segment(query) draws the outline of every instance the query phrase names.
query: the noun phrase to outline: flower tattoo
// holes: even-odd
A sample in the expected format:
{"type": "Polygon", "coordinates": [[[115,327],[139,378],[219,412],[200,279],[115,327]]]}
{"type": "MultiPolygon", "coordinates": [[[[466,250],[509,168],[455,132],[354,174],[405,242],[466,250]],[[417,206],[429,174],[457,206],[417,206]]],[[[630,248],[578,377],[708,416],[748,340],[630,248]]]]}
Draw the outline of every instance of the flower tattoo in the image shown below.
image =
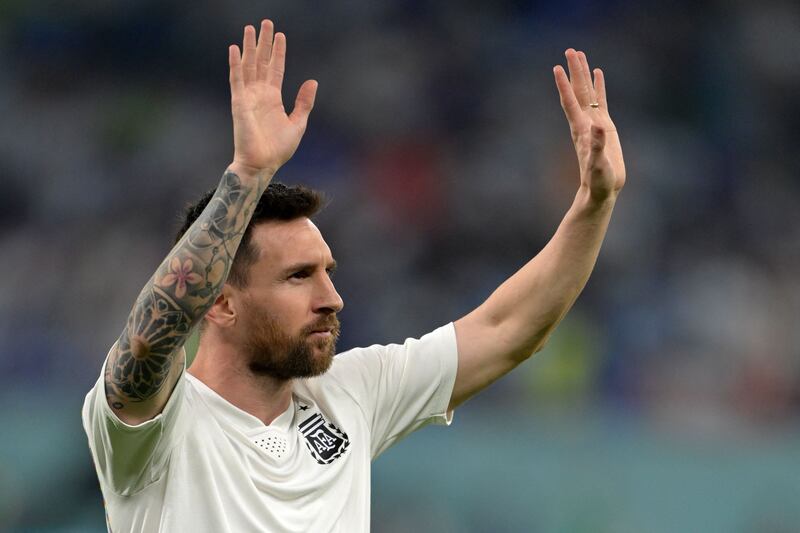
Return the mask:
{"type": "Polygon", "coordinates": [[[177,298],[181,298],[186,294],[187,284],[197,284],[201,282],[203,278],[198,274],[192,271],[193,263],[192,259],[186,259],[181,266],[179,257],[173,257],[169,265],[170,273],[166,274],[161,280],[161,286],[166,287],[176,284],[175,295],[177,298]]]}

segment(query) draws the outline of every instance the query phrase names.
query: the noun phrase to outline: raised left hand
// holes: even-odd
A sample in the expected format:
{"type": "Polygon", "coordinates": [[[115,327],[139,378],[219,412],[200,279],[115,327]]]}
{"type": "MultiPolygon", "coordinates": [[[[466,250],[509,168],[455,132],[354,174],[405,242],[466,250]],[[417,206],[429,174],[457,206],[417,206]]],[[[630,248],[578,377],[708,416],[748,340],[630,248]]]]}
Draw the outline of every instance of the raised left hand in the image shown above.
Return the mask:
{"type": "Polygon", "coordinates": [[[569,48],[565,53],[569,70],[569,78],[561,65],[554,67],[555,80],[559,92],[561,103],[569,124],[580,167],[581,187],[586,187],[594,200],[602,201],[615,198],[624,185],[626,177],[625,168],[621,146],[616,128],[608,112],[604,75],[600,68],[594,69],[594,81],[592,77],[586,56],[583,52],[569,48]]]}

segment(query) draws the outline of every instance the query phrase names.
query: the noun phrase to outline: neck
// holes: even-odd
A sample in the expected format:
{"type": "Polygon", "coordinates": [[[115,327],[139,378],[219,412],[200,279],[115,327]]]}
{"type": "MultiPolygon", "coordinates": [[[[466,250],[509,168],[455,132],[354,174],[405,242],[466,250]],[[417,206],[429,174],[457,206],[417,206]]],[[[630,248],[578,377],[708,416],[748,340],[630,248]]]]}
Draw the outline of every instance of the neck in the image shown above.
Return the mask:
{"type": "Polygon", "coordinates": [[[201,341],[195,358],[187,371],[233,405],[254,416],[268,425],[288,408],[292,394],[292,380],[278,380],[272,377],[253,374],[243,359],[240,352],[229,345],[207,339],[205,334],[201,341]]]}

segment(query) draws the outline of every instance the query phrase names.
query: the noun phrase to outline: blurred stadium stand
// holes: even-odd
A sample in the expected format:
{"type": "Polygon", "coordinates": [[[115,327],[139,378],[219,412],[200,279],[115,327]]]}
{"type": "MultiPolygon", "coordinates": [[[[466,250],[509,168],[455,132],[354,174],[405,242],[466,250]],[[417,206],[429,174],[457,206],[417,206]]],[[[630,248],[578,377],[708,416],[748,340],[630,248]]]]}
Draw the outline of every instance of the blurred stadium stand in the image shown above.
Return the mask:
{"type": "Polygon", "coordinates": [[[321,187],[332,201],[319,222],[341,266],[335,282],[346,303],[340,348],[414,337],[466,313],[543,246],[559,222],[577,187],[577,168],[550,71],[567,46],[587,50],[590,62],[606,71],[611,112],[622,135],[629,177],[594,275],[576,306],[544,352],[458,411],[452,429],[428,428],[386,453],[373,466],[373,530],[381,532],[704,532],[779,533],[800,531],[800,217],[800,160],[795,153],[800,130],[800,4],[791,1],[637,2],[631,0],[258,2],[80,1],[3,0],[0,4],[0,416],[0,531],[25,532],[104,532],[102,501],[80,422],[80,406],[141,287],[168,250],[181,206],[217,182],[231,155],[226,46],[240,39],[241,26],[270,16],[288,36],[287,99],[290,103],[301,80],[314,76],[321,86],[306,138],[277,179],[321,187]]]}

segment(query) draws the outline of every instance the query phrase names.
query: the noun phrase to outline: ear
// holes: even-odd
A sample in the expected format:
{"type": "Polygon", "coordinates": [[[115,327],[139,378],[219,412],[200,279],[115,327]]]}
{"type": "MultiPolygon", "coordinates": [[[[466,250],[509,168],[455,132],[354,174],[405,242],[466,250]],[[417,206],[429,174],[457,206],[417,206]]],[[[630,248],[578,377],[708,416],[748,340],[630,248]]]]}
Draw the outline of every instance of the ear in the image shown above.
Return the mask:
{"type": "Polygon", "coordinates": [[[221,328],[227,328],[232,327],[235,323],[237,318],[236,305],[236,298],[230,285],[226,283],[223,286],[222,291],[204,317],[209,321],[221,328]]]}

